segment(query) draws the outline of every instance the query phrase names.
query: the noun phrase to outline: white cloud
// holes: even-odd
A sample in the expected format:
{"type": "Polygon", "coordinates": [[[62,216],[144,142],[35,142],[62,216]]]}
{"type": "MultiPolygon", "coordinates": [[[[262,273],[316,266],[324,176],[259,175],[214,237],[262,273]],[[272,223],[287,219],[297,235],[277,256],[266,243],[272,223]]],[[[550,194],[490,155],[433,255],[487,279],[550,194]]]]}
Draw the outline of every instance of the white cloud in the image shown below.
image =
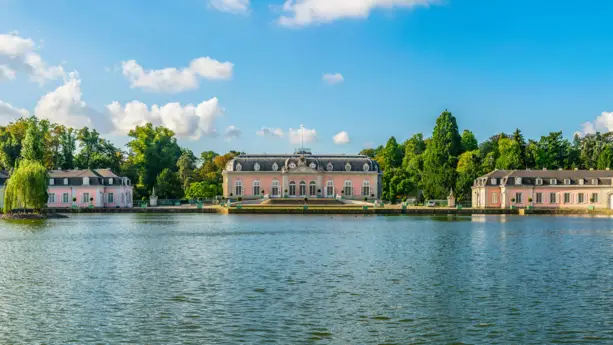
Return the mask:
{"type": "Polygon", "coordinates": [[[593,134],[597,132],[609,132],[613,131],[613,112],[602,112],[600,116],[598,116],[595,120],[590,122],[586,122],[581,125],[582,128],[580,132],[574,133],[583,136],[589,134],[593,134]]]}
{"type": "Polygon", "coordinates": [[[374,9],[381,8],[385,9],[400,8],[410,8],[418,6],[427,6],[439,2],[439,0],[287,0],[282,7],[284,14],[279,19],[279,23],[284,26],[293,27],[319,23],[325,23],[344,18],[367,18],[374,9]]]}
{"type": "Polygon", "coordinates": [[[147,91],[173,93],[197,89],[201,78],[212,80],[227,80],[232,77],[233,69],[233,64],[229,62],[220,62],[209,57],[201,57],[191,61],[190,66],[182,69],[172,68],[168,68],[157,70],[146,70],[134,60],[131,60],[122,62],[122,68],[123,74],[130,82],[132,88],[140,88],[147,91]]]}
{"type": "Polygon", "coordinates": [[[116,131],[120,134],[125,134],[136,126],[145,124],[149,122],[157,126],[161,125],[173,130],[178,137],[186,137],[192,139],[198,139],[203,136],[218,136],[215,126],[215,119],[223,114],[223,109],[219,107],[219,100],[215,97],[201,103],[196,106],[190,104],[183,106],[178,103],[169,103],[162,106],[154,105],[150,107],[143,103],[138,101],[133,101],[123,106],[118,102],[114,102],[108,105],[107,108],[111,116],[116,131]]]}
{"type": "Polygon", "coordinates": [[[29,112],[25,109],[21,109],[0,100],[0,125],[5,125],[11,122],[16,120],[21,117],[25,117],[29,116],[29,112]]]}
{"type": "Polygon", "coordinates": [[[55,90],[41,97],[36,106],[34,112],[37,117],[47,119],[52,122],[75,128],[87,127],[96,129],[102,133],[110,132],[112,128],[112,124],[107,116],[89,107],[82,99],[81,84],[81,80],[76,72],[72,72],[61,86],[55,90]]]}
{"type": "Polygon", "coordinates": [[[210,0],[209,2],[211,6],[218,10],[235,14],[244,14],[249,12],[250,6],[250,0],[210,0]]]}
{"type": "Polygon", "coordinates": [[[304,144],[313,142],[317,140],[317,133],[315,129],[310,129],[304,128],[294,129],[290,128],[288,132],[288,136],[291,144],[301,144],[303,140],[304,144]]]}
{"type": "Polygon", "coordinates": [[[47,80],[53,80],[65,77],[65,73],[62,66],[48,66],[38,53],[35,52],[37,47],[32,39],[20,37],[17,33],[13,32],[8,34],[0,34],[0,80],[12,80],[16,78],[17,72],[29,74],[31,80],[42,85],[47,80]]]}
{"type": "Polygon", "coordinates": [[[261,127],[263,128],[255,133],[259,136],[267,136],[280,137],[280,138],[285,136],[285,135],[284,131],[280,128],[273,128],[261,127]]]}
{"type": "Polygon", "coordinates": [[[225,133],[225,137],[227,140],[231,140],[231,139],[240,137],[242,135],[242,131],[240,129],[233,125],[227,127],[225,133]]]}
{"type": "Polygon", "coordinates": [[[333,74],[324,74],[322,79],[327,83],[331,85],[336,84],[342,83],[344,82],[344,78],[340,73],[337,73],[333,74]]]}
{"type": "Polygon", "coordinates": [[[342,131],[338,133],[333,137],[333,140],[336,145],[337,144],[341,145],[343,144],[347,144],[351,141],[350,140],[348,133],[346,131],[342,131]]]}

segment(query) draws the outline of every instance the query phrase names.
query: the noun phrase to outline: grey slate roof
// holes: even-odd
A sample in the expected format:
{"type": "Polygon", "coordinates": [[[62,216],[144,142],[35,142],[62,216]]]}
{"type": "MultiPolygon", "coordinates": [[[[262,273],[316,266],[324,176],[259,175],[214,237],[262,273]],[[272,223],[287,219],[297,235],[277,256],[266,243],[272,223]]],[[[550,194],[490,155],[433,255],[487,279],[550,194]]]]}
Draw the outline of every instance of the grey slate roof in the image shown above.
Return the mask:
{"type": "Polygon", "coordinates": [[[317,170],[324,171],[328,171],[328,163],[332,164],[332,172],[346,172],[345,165],[349,162],[352,172],[364,172],[364,164],[368,164],[368,172],[381,172],[379,165],[375,160],[363,155],[334,155],[326,154],[322,155],[306,154],[244,154],[238,156],[229,162],[232,171],[237,171],[237,164],[241,165],[241,171],[255,171],[255,163],[259,165],[259,171],[273,171],[273,164],[277,163],[279,173],[284,168],[289,171],[289,165],[293,162],[298,166],[301,158],[303,158],[304,162],[307,167],[314,163],[317,170]]]}
{"type": "Polygon", "coordinates": [[[536,180],[540,177],[543,186],[551,185],[553,180],[555,180],[555,185],[565,185],[565,179],[572,185],[580,185],[580,180],[583,179],[585,185],[594,185],[594,180],[597,185],[604,185],[611,186],[613,179],[613,170],[495,170],[476,179],[474,185],[485,185],[489,186],[498,185],[515,185],[515,177],[521,177],[521,185],[536,185],[536,180]],[[494,178],[497,179],[496,184],[492,183],[494,178]]]}

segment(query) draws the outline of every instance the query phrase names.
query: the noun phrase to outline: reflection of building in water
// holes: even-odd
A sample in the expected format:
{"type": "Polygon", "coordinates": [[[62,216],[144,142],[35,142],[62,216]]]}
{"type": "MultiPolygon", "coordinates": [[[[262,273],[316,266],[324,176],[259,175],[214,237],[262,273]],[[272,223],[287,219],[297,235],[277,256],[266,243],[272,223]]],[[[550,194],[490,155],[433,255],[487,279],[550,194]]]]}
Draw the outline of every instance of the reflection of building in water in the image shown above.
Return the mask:
{"type": "Polygon", "coordinates": [[[381,169],[375,160],[363,155],[352,155],[332,154],[314,155],[307,149],[301,149],[292,154],[246,154],[240,155],[228,162],[223,174],[223,197],[236,197],[240,196],[246,199],[259,197],[266,195],[272,198],[323,197],[328,198],[342,197],[349,199],[380,198],[381,192],[381,169]]]}
{"type": "Polygon", "coordinates": [[[607,170],[496,170],[475,180],[472,189],[472,206],[476,208],[507,208],[511,206],[521,207],[550,208],[596,208],[600,209],[613,208],[613,171],[607,170]]]}

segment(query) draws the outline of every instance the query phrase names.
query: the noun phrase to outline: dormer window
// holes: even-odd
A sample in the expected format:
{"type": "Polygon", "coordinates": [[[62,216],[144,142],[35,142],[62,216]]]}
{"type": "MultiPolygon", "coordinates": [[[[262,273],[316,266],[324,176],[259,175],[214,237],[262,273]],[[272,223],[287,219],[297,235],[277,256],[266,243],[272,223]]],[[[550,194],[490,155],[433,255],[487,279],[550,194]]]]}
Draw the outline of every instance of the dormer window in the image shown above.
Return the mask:
{"type": "Polygon", "coordinates": [[[491,184],[493,185],[497,185],[498,181],[498,179],[496,178],[492,178],[491,180],[491,184]]]}
{"type": "Polygon", "coordinates": [[[566,185],[570,185],[571,184],[571,180],[569,179],[564,179],[564,184],[566,185]]]}
{"type": "Polygon", "coordinates": [[[312,162],[313,163],[310,163],[309,167],[312,169],[316,169],[317,167],[316,163],[312,162]]]}
{"type": "Polygon", "coordinates": [[[113,185],[113,178],[109,178],[108,181],[109,185],[113,185]]]}
{"type": "Polygon", "coordinates": [[[555,179],[550,179],[550,185],[555,185],[557,184],[557,180],[555,179]]]}
{"type": "Polygon", "coordinates": [[[596,178],[594,179],[592,179],[592,185],[598,185],[598,179],[596,178]]]}
{"type": "Polygon", "coordinates": [[[290,170],[291,169],[295,169],[296,168],[296,164],[293,162],[292,161],[289,165],[290,170]]]}
{"type": "Polygon", "coordinates": [[[333,171],[333,165],[330,161],[327,165],[327,170],[329,171],[333,171]]]}
{"type": "Polygon", "coordinates": [[[515,185],[521,185],[522,183],[522,178],[520,177],[516,177],[515,180],[515,185]]]}
{"type": "Polygon", "coordinates": [[[63,181],[64,185],[68,185],[68,178],[64,178],[63,181]]]}
{"type": "Polygon", "coordinates": [[[345,165],[345,170],[347,171],[351,171],[351,165],[348,161],[345,165]]]}
{"type": "Polygon", "coordinates": [[[272,168],[273,171],[278,171],[278,165],[275,161],[275,163],[273,163],[272,168]]]}
{"type": "Polygon", "coordinates": [[[579,179],[579,183],[580,185],[584,185],[585,181],[583,178],[581,179],[579,179]]]}
{"type": "Polygon", "coordinates": [[[239,163],[237,163],[236,166],[236,171],[241,171],[242,169],[242,165],[239,163]]]}
{"type": "Polygon", "coordinates": [[[370,165],[367,163],[365,163],[363,167],[364,172],[365,171],[369,171],[370,169],[370,165]]]}
{"type": "Polygon", "coordinates": [[[258,171],[260,170],[260,166],[259,163],[256,162],[254,165],[254,171],[258,171]]]}
{"type": "Polygon", "coordinates": [[[49,180],[49,185],[54,185],[54,179],[52,178],[50,179],[49,180]]]}
{"type": "Polygon", "coordinates": [[[543,180],[540,178],[536,178],[535,183],[537,185],[541,185],[543,184],[543,180]]]}
{"type": "Polygon", "coordinates": [[[89,177],[83,177],[83,185],[89,185],[90,179],[89,181],[89,177]]]}

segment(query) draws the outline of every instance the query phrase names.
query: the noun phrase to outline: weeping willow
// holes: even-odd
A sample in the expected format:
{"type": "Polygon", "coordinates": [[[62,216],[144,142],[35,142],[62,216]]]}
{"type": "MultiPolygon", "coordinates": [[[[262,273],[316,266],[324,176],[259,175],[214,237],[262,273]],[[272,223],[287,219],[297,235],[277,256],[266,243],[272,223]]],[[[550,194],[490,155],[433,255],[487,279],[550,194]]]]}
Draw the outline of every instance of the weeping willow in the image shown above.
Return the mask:
{"type": "Polygon", "coordinates": [[[45,205],[47,201],[48,176],[47,171],[41,163],[36,161],[22,160],[17,165],[6,184],[4,200],[4,212],[7,213],[17,209],[32,209],[38,213],[45,205]]]}

